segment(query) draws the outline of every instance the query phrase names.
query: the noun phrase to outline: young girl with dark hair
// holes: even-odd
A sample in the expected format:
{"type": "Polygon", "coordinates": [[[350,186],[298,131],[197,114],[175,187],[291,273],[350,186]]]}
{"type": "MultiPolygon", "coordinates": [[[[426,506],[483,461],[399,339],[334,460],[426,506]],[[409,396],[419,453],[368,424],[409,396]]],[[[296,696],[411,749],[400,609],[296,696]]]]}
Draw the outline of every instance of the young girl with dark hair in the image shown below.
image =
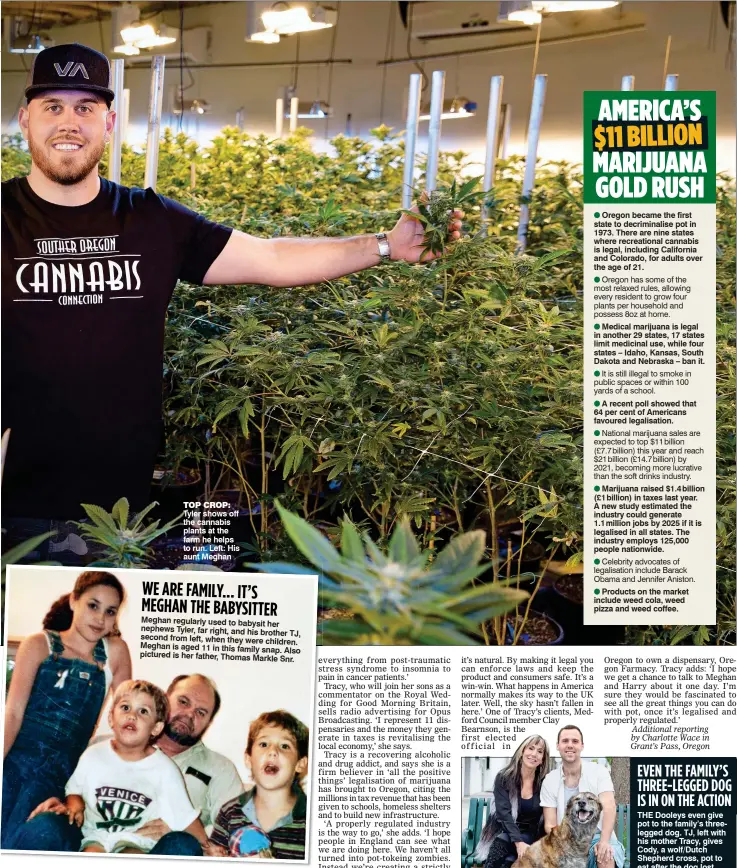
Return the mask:
{"type": "Polygon", "coordinates": [[[475,862],[484,864],[485,868],[503,868],[510,865],[523,855],[526,849],[543,835],[542,808],[540,804],[540,794],[543,780],[551,768],[549,748],[545,740],[539,735],[531,735],[520,744],[506,767],[497,774],[494,784],[494,810],[484,827],[475,855],[475,862]]]}
{"type": "Polygon", "coordinates": [[[2,816],[2,848],[27,849],[16,840],[30,813],[39,803],[54,795],[63,799],[65,785],[94,731],[108,691],[132,676],[129,650],[116,627],[117,616],[125,596],[123,586],[113,574],[101,571],[86,571],[79,576],[72,591],[55,602],[43,620],[44,631],[27,637],[19,646],[7,696],[5,717],[2,816]]]}

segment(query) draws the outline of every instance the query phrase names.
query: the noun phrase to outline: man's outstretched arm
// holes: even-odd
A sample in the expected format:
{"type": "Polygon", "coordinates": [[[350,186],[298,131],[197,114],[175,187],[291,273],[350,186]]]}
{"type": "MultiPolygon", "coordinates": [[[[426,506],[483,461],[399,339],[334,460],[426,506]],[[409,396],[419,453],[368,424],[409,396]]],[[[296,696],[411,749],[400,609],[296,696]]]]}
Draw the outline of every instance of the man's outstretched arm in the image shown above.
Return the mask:
{"type": "MultiPolygon", "coordinates": [[[[207,285],[252,283],[281,287],[313,284],[350,274],[375,265],[380,261],[377,238],[372,234],[345,238],[291,238],[263,239],[235,230],[220,254],[207,271],[203,283],[207,285]]],[[[413,262],[435,258],[432,253],[422,253],[425,246],[423,224],[407,214],[402,214],[398,222],[387,234],[392,259],[413,262]]],[[[462,211],[455,211],[449,218],[449,239],[454,240],[460,237],[462,211]]]]}
{"type": "Polygon", "coordinates": [[[543,807],[544,828],[547,835],[554,827],[558,825],[557,818],[557,808],[553,807],[543,807]]]}

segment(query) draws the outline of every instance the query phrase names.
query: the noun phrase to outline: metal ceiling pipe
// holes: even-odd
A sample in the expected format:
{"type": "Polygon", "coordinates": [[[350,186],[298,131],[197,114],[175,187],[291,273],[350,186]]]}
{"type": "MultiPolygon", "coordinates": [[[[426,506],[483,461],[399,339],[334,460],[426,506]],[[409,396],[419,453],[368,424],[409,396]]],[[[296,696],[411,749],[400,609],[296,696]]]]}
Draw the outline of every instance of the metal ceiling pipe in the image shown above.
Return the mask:
{"type": "MultiPolygon", "coordinates": [[[[535,40],[526,40],[522,42],[508,44],[423,55],[415,55],[378,61],[376,66],[385,66],[398,65],[410,63],[414,64],[434,60],[440,60],[453,57],[463,57],[477,54],[496,53],[507,51],[534,48],[535,40]]],[[[590,33],[546,39],[541,39],[539,43],[540,47],[551,46],[636,33],[645,31],[646,28],[644,24],[633,25],[590,33]]]]}
{"type": "Polygon", "coordinates": [[[111,135],[109,161],[109,171],[108,176],[111,181],[120,184],[121,178],[123,132],[122,128],[124,93],[123,83],[124,79],[124,60],[115,58],[112,62],[112,88],[114,92],[114,104],[116,112],[116,121],[111,135]]]}
{"type": "Polygon", "coordinates": [[[678,81],[679,77],[678,74],[670,74],[666,76],[664,91],[678,91],[678,81]]]}
{"type": "Polygon", "coordinates": [[[405,142],[403,181],[402,190],[402,208],[409,209],[412,204],[415,158],[420,108],[422,75],[418,73],[410,74],[405,142]]]}
{"type": "MultiPolygon", "coordinates": [[[[495,167],[500,130],[501,112],[504,77],[497,75],[491,77],[489,103],[487,121],[485,167],[483,190],[487,195],[492,189],[494,181],[495,167]]],[[[485,226],[489,220],[489,209],[485,204],[482,215],[482,221],[485,226]]]]}
{"type": "Polygon", "coordinates": [[[547,79],[547,74],[535,75],[528,135],[528,144],[522,193],[522,204],[520,208],[520,221],[517,236],[517,253],[523,253],[526,249],[530,210],[529,202],[534,185],[536,162],[543,111],[547,79]]]}
{"type": "Polygon", "coordinates": [[[622,77],[621,90],[624,91],[634,91],[635,87],[635,77],[632,75],[626,75],[622,77]]]}
{"type": "Polygon", "coordinates": [[[432,77],[430,114],[428,136],[428,146],[426,180],[426,190],[430,192],[435,191],[437,184],[437,176],[439,157],[439,150],[441,127],[441,117],[443,109],[445,76],[445,71],[434,71],[432,77]]]}
{"type": "Polygon", "coordinates": [[[157,55],[152,58],[151,73],[151,83],[149,103],[147,147],[144,186],[155,190],[157,177],[159,144],[161,125],[165,60],[164,55],[157,55]]]}

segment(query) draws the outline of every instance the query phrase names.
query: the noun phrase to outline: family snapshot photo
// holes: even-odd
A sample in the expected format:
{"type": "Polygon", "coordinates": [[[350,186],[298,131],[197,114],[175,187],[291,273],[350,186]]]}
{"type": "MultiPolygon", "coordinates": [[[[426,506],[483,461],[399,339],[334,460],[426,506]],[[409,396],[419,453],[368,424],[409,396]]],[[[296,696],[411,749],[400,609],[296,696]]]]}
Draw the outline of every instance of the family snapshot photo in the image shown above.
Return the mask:
{"type": "Polygon", "coordinates": [[[309,810],[309,762],[314,688],[316,577],[241,575],[237,579],[220,572],[114,570],[21,566],[8,570],[5,636],[7,652],[2,810],[2,849],[144,855],[271,858],[305,861],[309,810]]]}

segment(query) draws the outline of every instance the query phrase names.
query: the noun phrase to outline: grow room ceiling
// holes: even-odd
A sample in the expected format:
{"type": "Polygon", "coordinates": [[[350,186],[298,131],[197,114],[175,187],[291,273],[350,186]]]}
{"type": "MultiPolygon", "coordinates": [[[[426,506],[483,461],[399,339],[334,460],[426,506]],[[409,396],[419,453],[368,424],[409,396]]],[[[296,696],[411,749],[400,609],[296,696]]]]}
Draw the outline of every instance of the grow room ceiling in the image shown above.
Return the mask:
{"type": "MultiPolygon", "coordinates": [[[[544,16],[538,53],[535,49],[536,28],[496,22],[500,3],[457,0],[417,3],[341,0],[337,27],[285,39],[273,46],[247,43],[246,2],[185,2],[182,22],[178,3],[137,2],[143,14],[177,31],[183,25],[185,65],[179,69],[180,42],[175,43],[166,64],[163,122],[206,142],[224,125],[235,123],[251,133],[274,133],[275,100],[294,84],[300,100],[329,102],[332,117],[305,121],[320,147],[340,131],[363,137],[382,122],[400,131],[406,122],[408,82],[419,60],[428,80],[434,70],[446,71],[446,98],[461,95],[478,104],[476,116],[443,124],[443,148],[470,151],[483,166],[490,75],[504,75],[504,100],[511,108],[510,151],[519,153],[524,145],[530,102],[532,69],[549,75],[541,140],[542,157],[580,162],[582,90],[620,89],[623,75],[634,75],[636,90],[661,89],[664,71],[679,74],[679,88],[717,91],[719,167],[734,171],[734,82],[729,65],[730,37],[720,3],[697,0],[629,0],[610,10],[544,16]],[[183,84],[186,100],[209,104],[208,114],[174,114],[178,90],[183,84]],[[461,35],[474,14],[491,28],[509,27],[504,33],[461,35]],[[210,41],[194,39],[209,29],[210,41]]],[[[78,40],[113,56],[111,13],[120,3],[35,2],[36,16],[64,12],[58,24],[43,29],[57,44],[78,40]]],[[[130,144],[145,142],[150,83],[150,58],[125,59],[125,87],[130,90],[130,144]]],[[[27,55],[5,53],[2,60],[2,132],[18,132],[17,117],[31,60],[27,55]]],[[[2,0],[2,12],[6,19],[25,8],[24,25],[30,22],[35,4],[28,0],[2,0]]]]}
{"type": "MultiPolygon", "coordinates": [[[[455,51],[472,50],[482,45],[495,46],[508,45],[535,39],[536,27],[523,25],[520,21],[505,20],[505,2],[475,2],[471,0],[456,0],[452,2],[417,0],[414,2],[400,3],[403,21],[415,40],[419,40],[426,49],[446,50],[450,44],[455,51]]],[[[582,37],[604,31],[616,31],[629,32],[633,26],[642,26],[645,22],[645,15],[621,4],[606,9],[545,14],[545,36],[549,39],[582,37]]]]}
{"type": "MultiPolygon", "coordinates": [[[[3,0],[2,7],[3,17],[20,18],[38,28],[47,28],[55,26],[64,26],[92,21],[109,19],[113,8],[123,5],[122,0],[110,2],[90,2],[71,0],[67,2],[33,2],[29,0],[3,0]]],[[[143,17],[153,15],[167,8],[171,9],[172,4],[165,2],[148,2],[148,0],[142,0],[131,4],[139,9],[143,17]]],[[[203,5],[203,2],[183,2],[181,6],[192,7],[203,5]]]]}

